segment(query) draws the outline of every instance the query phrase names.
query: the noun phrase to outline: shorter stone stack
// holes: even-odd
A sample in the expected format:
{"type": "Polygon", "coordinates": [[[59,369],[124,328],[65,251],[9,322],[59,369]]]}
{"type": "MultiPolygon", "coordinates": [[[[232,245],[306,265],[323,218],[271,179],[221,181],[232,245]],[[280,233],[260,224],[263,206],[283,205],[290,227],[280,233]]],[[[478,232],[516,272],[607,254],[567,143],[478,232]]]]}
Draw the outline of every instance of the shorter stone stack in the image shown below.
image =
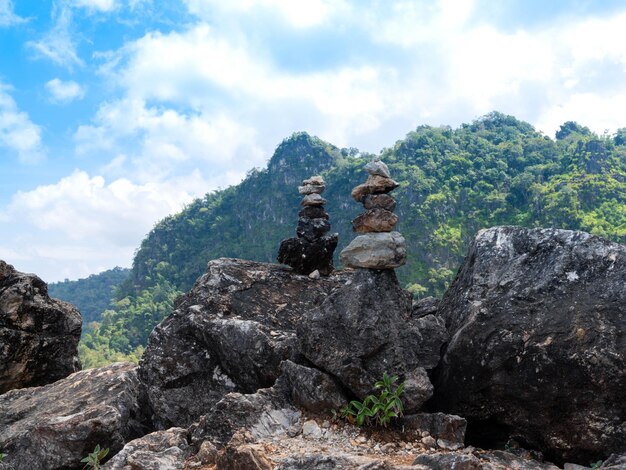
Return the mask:
{"type": "Polygon", "coordinates": [[[388,167],[378,156],[364,167],[369,175],[366,182],[355,187],[352,192],[352,197],[358,202],[362,203],[367,210],[352,221],[353,230],[359,234],[340,254],[340,261],[345,267],[375,269],[392,269],[404,265],[406,258],[405,240],[399,232],[394,231],[398,218],[393,212],[397,202],[388,193],[398,187],[398,183],[391,179],[388,167]]]}
{"type": "Polygon", "coordinates": [[[300,194],[304,195],[301,203],[303,207],[299,214],[299,220],[296,232],[297,237],[285,239],[281,242],[277,259],[279,263],[290,265],[296,273],[309,275],[317,271],[322,275],[329,275],[334,269],[332,260],[334,251],[338,242],[338,233],[328,234],[330,227],[329,216],[324,207],[326,200],[320,195],[325,189],[325,182],[321,176],[314,176],[303,181],[302,185],[298,189],[300,194]]]}

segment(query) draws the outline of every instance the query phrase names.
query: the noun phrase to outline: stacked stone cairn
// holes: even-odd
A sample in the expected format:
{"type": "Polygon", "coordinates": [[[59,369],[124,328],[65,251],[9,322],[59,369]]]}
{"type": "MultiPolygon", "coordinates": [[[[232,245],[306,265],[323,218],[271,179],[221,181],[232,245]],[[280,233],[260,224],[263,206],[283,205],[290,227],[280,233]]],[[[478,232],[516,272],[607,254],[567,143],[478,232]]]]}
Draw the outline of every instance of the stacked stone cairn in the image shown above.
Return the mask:
{"type": "Polygon", "coordinates": [[[281,242],[277,259],[279,263],[291,266],[296,273],[308,275],[315,277],[319,275],[328,275],[334,270],[333,261],[333,254],[338,242],[338,233],[329,234],[330,229],[329,214],[323,209],[327,201],[320,195],[325,189],[325,182],[321,176],[314,176],[303,181],[302,185],[298,189],[300,194],[304,196],[301,203],[303,207],[299,214],[299,220],[296,232],[297,237],[285,239],[281,242]]]}
{"type": "Polygon", "coordinates": [[[388,193],[400,185],[391,178],[387,165],[377,156],[364,167],[369,175],[366,182],[355,187],[352,192],[352,196],[357,202],[362,203],[366,211],[352,221],[353,230],[359,235],[340,253],[340,260],[344,267],[374,269],[393,269],[405,264],[406,258],[405,238],[398,232],[394,231],[398,218],[393,212],[397,202],[388,193]]]}

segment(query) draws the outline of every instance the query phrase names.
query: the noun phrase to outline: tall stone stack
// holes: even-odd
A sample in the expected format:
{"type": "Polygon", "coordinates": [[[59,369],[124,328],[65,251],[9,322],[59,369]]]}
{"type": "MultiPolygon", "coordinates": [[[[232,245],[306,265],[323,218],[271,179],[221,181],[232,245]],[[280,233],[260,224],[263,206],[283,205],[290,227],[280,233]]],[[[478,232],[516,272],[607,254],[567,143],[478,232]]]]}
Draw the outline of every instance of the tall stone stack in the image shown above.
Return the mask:
{"type": "Polygon", "coordinates": [[[359,235],[340,253],[340,260],[344,267],[374,269],[394,269],[406,263],[406,249],[404,237],[398,232],[394,231],[398,218],[393,212],[397,202],[388,193],[398,187],[398,183],[391,179],[387,165],[377,156],[364,167],[368,174],[368,178],[366,182],[355,187],[352,192],[352,196],[357,202],[362,203],[366,211],[352,221],[353,230],[359,235]]]}
{"type": "Polygon", "coordinates": [[[278,262],[291,266],[296,273],[309,275],[317,271],[322,275],[329,275],[334,269],[332,258],[338,242],[338,233],[329,234],[330,228],[329,216],[324,207],[326,200],[320,195],[325,189],[325,182],[321,176],[314,176],[303,181],[302,185],[298,189],[300,194],[304,196],[301,203],[303,207],[299,214],[299,219],[295,237],[282,240],[277,258],[278,262]]]}

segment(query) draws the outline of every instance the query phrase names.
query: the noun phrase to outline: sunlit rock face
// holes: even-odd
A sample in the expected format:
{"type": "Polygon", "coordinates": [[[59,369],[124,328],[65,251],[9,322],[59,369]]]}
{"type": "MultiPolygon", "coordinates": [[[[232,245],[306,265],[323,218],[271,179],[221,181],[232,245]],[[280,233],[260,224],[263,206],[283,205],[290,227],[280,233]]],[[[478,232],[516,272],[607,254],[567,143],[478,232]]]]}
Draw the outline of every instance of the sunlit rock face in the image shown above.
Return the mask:
{"type": "Polygon", "coordinates": [[[626,439],[626,247],[583,232],[554,229],[527,229],[516,227],[495,227],[478,233],[456,278],[441,302],[438,312],[445,320],[450,337],[435,383],[436,402],[440,409],[462,415],[471,422],[467,434],[472,435],[472,425],[478,434],[487,427],[500,430],[501,438],[513,437],[527,446],[538,448],[557,461],[592,461],[623,450],[626,439]]]}

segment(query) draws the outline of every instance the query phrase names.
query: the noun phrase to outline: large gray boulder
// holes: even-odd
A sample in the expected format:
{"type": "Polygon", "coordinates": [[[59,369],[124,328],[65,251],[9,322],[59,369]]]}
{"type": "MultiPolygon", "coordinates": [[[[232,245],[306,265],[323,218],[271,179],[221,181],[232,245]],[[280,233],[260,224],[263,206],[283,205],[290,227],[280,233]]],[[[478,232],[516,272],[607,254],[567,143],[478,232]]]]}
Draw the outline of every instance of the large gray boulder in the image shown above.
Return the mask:
{"type": "Polygon", "coordinates": [[[109,448],[111,456],[121,449],[125,442],[145,434],[150,430],[143,410],[146,401],[142,387],[137,378],[135,365],[126,363],[118,363],[103,368],[80,371],[54,383],[41,387],[12,390],[0,396],[0,449],[7,454],[5,461],[17,469],[41,470],[72,469],[82,468],[81,460],[99,444],[102,448],[109,448]]]}
{"type": "Polygon", "coordinates": [[[448,338],[442,321],[430,314],[421,318],[413,318],[411,312],[411,296],[399,286],[394,270],[372,270],[360,269],[355,271],[349,282],[329,295],[327,299],[317,308],[310,310],[298,326],[298,334],[304,356],[318,368],[333,375],[349,390],[360,399],[372,393],[378,394],[373,385],[385,375],[400,375],[402,381],[406,381],[406,391],[403,397],[407,411],[416,411],[432,394],[432,386],[425,371],[435,368],[439,361],[441,346],[448,338]]]}
{"type": "Polygon", "coordinates": [[[525,446],[542,450],[547,457],[561,463],[565,461],[587,463],[624,451],[626,447],[626,247],[582,232],[553,229],[526,229],[515,227],[495,227],[478,233],[458,274],[439,306],[438,313],[444,317],[451,338],[437,372],[436,401],[439,409],[461,415],[469,420],[468,437],[489,431],[494,439],[505,442],[510,436],[525,446]]]}
{"type": "Polygon", "coordinates": [[[47,284],[35,275],[18,272],[10,265],[0,259],[0,394],[12,389],[43,385],[57,381],[80,369],[77,347],[81,332],[82,318],[77,309],[68,303],[53,299],[48,296],[47,284]]]}
{"type": "Polygon", "coordinates": [[[187,426],[204,414],[229,392],[251,393],[274,384],[281,373],[280,363],[284,360],[296,360],[299,354],[299,347],[296,335],[296,325],[301,323],[306,313],[320,304],[335,289],[347,280],[346,274],[334,274],[328,277],[315,280],[303,275],[294,274],[289,268],[271,264],[232,259],[220,259],[209,262],[206,274],[199,278],[192,290],[178,299],[175,311],[153,330],[140,365],[140,378],[147,387],[150,404],[154,411],[154,421],[160,429],[176,426],[187,426]]]}

